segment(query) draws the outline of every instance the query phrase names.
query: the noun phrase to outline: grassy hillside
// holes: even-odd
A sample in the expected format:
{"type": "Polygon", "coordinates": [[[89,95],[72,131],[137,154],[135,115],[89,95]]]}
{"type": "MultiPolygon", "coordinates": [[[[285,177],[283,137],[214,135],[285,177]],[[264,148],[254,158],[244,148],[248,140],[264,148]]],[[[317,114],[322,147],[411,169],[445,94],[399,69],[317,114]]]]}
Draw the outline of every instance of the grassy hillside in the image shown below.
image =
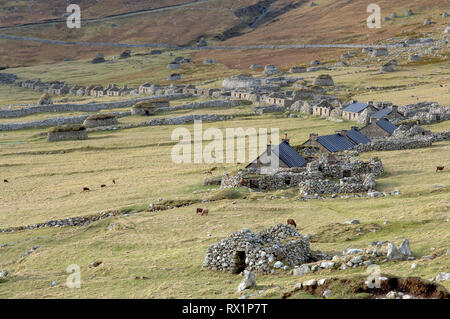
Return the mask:
{"type": "MultiPolygon", "coordinates": [[[[206,248],[234,231],[246,227],[257,231],[290,218],[295,218],[302,234],[323,232],[325,240],[312,244],[312,249],[333,252],[349,247],[365,247],[375,240],[391,240],[397,243],[408,237],[415,257],[438,253],[439,257],[431,261],[418,260],[419,267],[412,272],[410,262],[390,262],[381,265],[383,273],[404,276],[414,275],[427,279],[448,268],[449,220],[448,186],[450,179],[450,172],[435,173],[435,165],[449,165],[450,143],[444,142],[427,149],[367,153],[364,158],[379,156],[383,161],[386,172],[377,182],[379,191],[400,190],[401,196],[377,198],[311,200],[307,202],[296,201],[296,189],[264,193],[241,191],[245,199],[225,199],[198,205],[210,209],[209,217],[195,215],[194,206],[158,212],[143,212],[125,217],[109,218],[85,227],[26,231],[0,235],[0,243],[9,245],[1,249],[0,268],[9,270],[8,281],[0,283],[0,297],[44,297],[185,298],[234,298],[241,296],[235,292],[240,276],[203,270],[201,266],[206,248]],[[335,225],[351,219],[360,219],[363,224],[375,223],[382,229],[374,233],[339,235],[335,225]],[[70,264],[79,264],[82,271],[82,289],[67,289],[65,268],[70,264]],[[35,252],[23,258],[19,255],[36,245],[41,246],[35,252]],[[96,268],[88,267],[94,260],[103,262],[96,268]],[[54,281],[60,282],[54,288],[50,284],[54,281]]],[[[94,134],[87,141],[48,143],[32,137],[36,131],[25,131],[9,133],[2,137],[0,160],[2,175],[10,180],[9,185],[1,184],[0,224],[4,226],[30,224],[56,218],[81,215],[117,208],[141,211],[159,197],[166,199],[216,198],[218,193],[201,186],[207,165],[177,165],[171,163],[169,138],[173,127],[155,127],[94,134]],[[86,193],[79,192],[83,186],[89,186],[94,190],[86,193]],[[105,189],[98,188],[101,182],[110,185],[105,189]],[[117,185],[110,183],[115,177],[117,185]]],[[[256,119],[235,121],[232,126],[284,127],[294,143],[303,142],[310,130],[326,133],[351,124],[334,124],[318,119],[286,119],[271,115],[256,119]]],[[[257,276],[258,289],[267,290],[261,297],[279,298],[298,282],[311,278],[364,275],[364,268],[330,273],[326,272],[294,278],[282,270],[271,276],[257,276]]],[[[431,129],[449,129],[447,122],[431,129]]],[[[233,166],[221,165],[217,174],[233,166]]],[[[450,288],[448,281],[443,285],[450,288]]]]}

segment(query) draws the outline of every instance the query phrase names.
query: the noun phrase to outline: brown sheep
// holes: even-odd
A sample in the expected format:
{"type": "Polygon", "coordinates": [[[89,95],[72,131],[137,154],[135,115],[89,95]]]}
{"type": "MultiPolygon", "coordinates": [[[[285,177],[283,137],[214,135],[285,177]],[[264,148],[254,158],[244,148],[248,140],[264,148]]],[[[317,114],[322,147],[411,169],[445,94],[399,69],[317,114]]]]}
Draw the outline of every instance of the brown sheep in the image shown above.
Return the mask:
{"type": "Polygon", "coordinates": [[[443,171],[445,167],[443,166],[437,166],[436,168],[436,172],[441,171],[443,171]]]}
{"type": "Polygon", "coordinates": [[[203,209],[201,208],[197,208],[196,211],[197,214],[201,214],[203,211],[203,209]]]}
{"type": "Polygon", "coordinates": [[[202,213],[201,212],[201,216],[208,216],[209,210],[208,209],[204,209],[202,213]]]}
{"type": "Polygon", "coordinates": [[[106,186],[107,185],[103,184],[102,183],[101,188],[105,188],[106,186]]]}
{"type": "Polygon", "coordinates": [[[84,187],[82,192],[90,191],[91,190],[87,187],[84,187]]]}
{"type": "Polygon", "coordinates": [[[4,183],[8,183],[10,182],[6,179],[4,179],[4,183]]]}
{"type": "Polygon", "coordinates": [[[295,229],[297,226],[294,220],[292,219],[288,219],[287,221],[287,225],[291,225],[294,226],[295,229]]]}

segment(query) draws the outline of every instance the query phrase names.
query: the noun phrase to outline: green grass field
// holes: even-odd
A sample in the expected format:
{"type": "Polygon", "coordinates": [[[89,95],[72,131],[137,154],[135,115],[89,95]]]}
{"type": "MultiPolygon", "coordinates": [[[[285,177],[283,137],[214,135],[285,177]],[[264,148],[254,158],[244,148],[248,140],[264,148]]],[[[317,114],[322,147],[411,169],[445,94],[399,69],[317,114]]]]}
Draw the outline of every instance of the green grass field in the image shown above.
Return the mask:
{"type": "MultiPolygon", "coordinates": [[[[362,158],[377,156],[382,159],[386,172],[377,181],[379,191],[401,190],[400,196],[382,198],[336,199],[297,201],[295,189],[265,193],[253,193],[245,199],[225,199],[202,204],[211,211],[208,217],[199,217],[192,206],[159,212],[146,212],[145,207],[160,197],[164,199],[206,199],[218,193],[201,185],[206,176],[202,172],[213,165],[193,164],[174,164],[169,156],[174,142],[169,139],[174,126],[161,126],[91,134],[86,141],[48,143],[36,136],[39,130],[27,130],[2,133],[0,153],[1,178],[8,178],[10,183],[0,185],[0,223],[1,227],[26,225],[65,217],[86,215],[112,209],[127,209],[142,211],[131,216],[109,218],[84,227],[25,231],[0,235],[0,244],[9,244],[1,249],[0,268],[9,270],[8,280],[0,284],[0,298],[64,297],[137,298],[235,298],[241,296],[235,292],[240,276],[201,269],[206,247],[245,227],[258,231],[292,217],[296,220],[301,233],[314,233],[328,229],[333,240],[311,244],[313,250],[338,251],[348,247],[365,247],[375,240],[391,240],[397,243],[408,237],[415,257],[447,250],[450,242],[449,205],[450,172],[435,173],[435,165],[448,165],[450,142],[441,142],[428,149],[367,153],[362,158]],[[381,231],[343,239],[333,236],[333,224],[359,218],[363,224],[374,223],[381,225],[381,231]],[[70,289],[65,286],[66,269],[71,263],[81,266],[82,289],[70,289]],[[37,244],[41,247],[24,259],[19,256],[37,244]],[[93,261],[103,261],[97,269],[87,267],[93,261]],[[90,187],[92,192],[80,193],[84,186],[90,187]],[[269,200],[271,195],[289,198],[269,200]],[[105,189],[99,189],[102,183],[110,185],[105,189]],[[115,224],[115,230],[108,231],[110,224],[115,224]],[[50,284],[54,281],[60,282],[54,288],[50,284]],[[132,276],[142,276],[149,279],[136,279],[132,276]],[[116,179],[117,185],[111,185],[111,179],[116,179]],[[444,185],[436,189],[432,185],[444,185]]],[[[339,128],[351,126],[351,122],[337,123],[314,118],[289,119],[274,114],[253,118],[241,119],[231,122],[204,123],[204,127],[279,127],[288,132],[293,144],[301,144],[311,131],[316,131],[320,134],[329,133],[339,128]]],[[[257,276],[258,290],[264,289],[263,298],[279,298],[298,282],[314,277],[351,276],[364,273],[363,268],[295,277],[283,271],[267,276],[257,276]]],[[[416,261],[420,266],[412,272],[410,262],[391,262],[381,265],[383,273],[405,276],[415,275],[427,279],[449,269],[449,255],[445,254],[431,261],[416,261]]],[[[219,164],[215,174],[235,169],[235,165],[219,164]]],[[[447,122],[436,125],[436,130],[449,129],[447,122]]]]}

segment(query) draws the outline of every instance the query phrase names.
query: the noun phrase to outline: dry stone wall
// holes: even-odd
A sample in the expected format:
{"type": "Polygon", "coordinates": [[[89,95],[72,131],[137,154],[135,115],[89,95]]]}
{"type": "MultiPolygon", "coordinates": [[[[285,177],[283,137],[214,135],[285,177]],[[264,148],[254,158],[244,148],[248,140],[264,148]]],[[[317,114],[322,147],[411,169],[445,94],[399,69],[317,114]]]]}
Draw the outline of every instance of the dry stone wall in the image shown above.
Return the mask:
{"type": "Polygon", "coordinates": [[[59,104],[36,106],[14,110],[0,110],[0,118],[12,118],[25,116],[34,114],[43,113],[70,112],[96,112],[102,110],[124,108],[130,107],[139,102],[163,98],[170,100],[181,99],[187,98],[192,96],[192,94],[186,93],[177,93],[177,94],[158,96],[128,100],[118,102],[83,104],[59,104]]]}

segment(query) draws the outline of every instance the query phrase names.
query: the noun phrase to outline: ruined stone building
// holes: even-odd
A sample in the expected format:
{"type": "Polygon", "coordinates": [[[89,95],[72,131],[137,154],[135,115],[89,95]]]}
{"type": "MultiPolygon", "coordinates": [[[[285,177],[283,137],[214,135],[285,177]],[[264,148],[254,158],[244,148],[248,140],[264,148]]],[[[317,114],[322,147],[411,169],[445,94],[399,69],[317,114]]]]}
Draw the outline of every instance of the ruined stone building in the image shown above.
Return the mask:
{"type": "Polygon", "coordinates": [[[366,103],[355,102],[342,109],[342,119],[350,121],[358,121],[359,117],[362,113],[364,111],[369,108],[372,112],[377,112],[378,110],[374,107],[372,103],[370,101],[367,105],[366,103]]]}

